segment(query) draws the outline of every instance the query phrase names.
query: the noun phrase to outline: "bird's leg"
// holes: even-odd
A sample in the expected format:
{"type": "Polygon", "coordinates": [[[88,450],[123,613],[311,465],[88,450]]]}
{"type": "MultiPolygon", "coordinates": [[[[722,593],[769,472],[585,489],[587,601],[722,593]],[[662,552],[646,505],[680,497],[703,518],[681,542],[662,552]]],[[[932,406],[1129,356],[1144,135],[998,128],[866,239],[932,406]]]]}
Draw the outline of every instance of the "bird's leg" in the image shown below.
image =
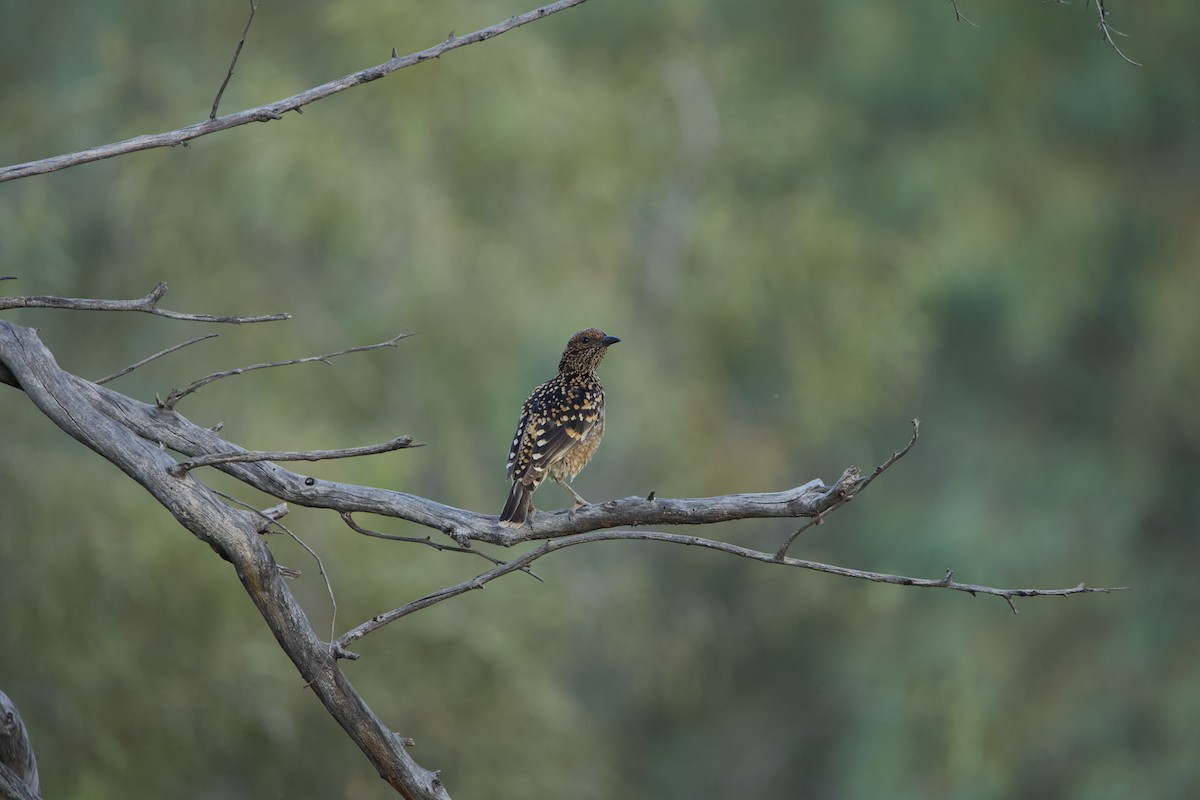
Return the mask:
{"type": "Polygon", "coordinates": [[[554,481],[573,496],[575,503],[572,512],[577,511],[584,506],[588,505],[588,501],[583,498],[565,481],[561,477],[553,476],[554,481]]]}

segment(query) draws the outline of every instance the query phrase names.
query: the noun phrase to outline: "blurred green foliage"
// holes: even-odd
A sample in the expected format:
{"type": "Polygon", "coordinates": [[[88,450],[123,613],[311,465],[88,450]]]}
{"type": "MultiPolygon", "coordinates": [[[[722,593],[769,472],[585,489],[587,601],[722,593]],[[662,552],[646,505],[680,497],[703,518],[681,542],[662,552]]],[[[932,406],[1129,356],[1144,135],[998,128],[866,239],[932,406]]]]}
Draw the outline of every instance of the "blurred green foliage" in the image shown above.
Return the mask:
{"type": "MultiPolygon", "coordinates": [[[[395,349],[227,379],[184,401],[179,410],[250,448],[346,447],[410,433],[427,448],[310,468],[325,477],[390,487],[494,514],[504,499],[503,457],[521,399],[550,373],[570,332],[594,324],[623,337],[602,368],[610,406],[606,444],[576,485],[587,498],[774,490],[883,460],[922,418],[923,442],[865,496],[801,538],[794,554],[852,566],[1006,586],[1126,585],[1132,593],[1020,602],[1016,617],[997,599],[870,585],[656,545],[616,543],[567,551],[539,564],[544,585],[517,575],[373,634],[345,670],[375,708],[460,798],[1191,798],[1200,794],[1200,657],[1194,568],[1200,504],[1200,105],[1195,4],[1108,2],[1134,69],[1100,41],[1092,6],[959,4],[979,29],[956,23],[948,4],[600,0],[328,100],[280,121],[0,186],[0,273],[20,275],[5,292],[124,298],[168,281],[167,307],[214,313],[293,312],[293,322],[235,328],[113,384],[144,401],[209,371],[420,333],[395,349]]],[[[3,389],[0,485],[0,686],[17,701],[34,739],[47,797],[393,797],[307,691],[226,567],[131,482],[53,427],[15,391],[3,389]]],[[[0,4],[0,162],[14,163],[191,123],[206,115],[247,12],[245,3],[70,2],[0,4]]],[[[303,2],[262,4],[221,110],[254,106],[526,10],[509,2],[303,2]]],[[[478,562],[353,535],[332,515],[296,509],[287,522],[323,556],[338,595],[338,629],[469,575],[478,562]]],[[[93,379],[209,328],[154,318],[28,310],[5,318],[38,327],[64,367],[93,379]]],[[[282,536],[272,544],[281,562],[306,571],[295,587],[320,632],[330,625],[328,601],[311,560],[282,536]]],[[[710,532],[771,550],[792,525],[754,521],[710,532]]],[[[268,501],[210,471],[212,484],[250,503],[268,501]]],[[[547,509],[568,499],[552,485],[537,495],[547,509]]],[[[382,530],[419,532],[388,520],[361,520],[382,530]]]]}

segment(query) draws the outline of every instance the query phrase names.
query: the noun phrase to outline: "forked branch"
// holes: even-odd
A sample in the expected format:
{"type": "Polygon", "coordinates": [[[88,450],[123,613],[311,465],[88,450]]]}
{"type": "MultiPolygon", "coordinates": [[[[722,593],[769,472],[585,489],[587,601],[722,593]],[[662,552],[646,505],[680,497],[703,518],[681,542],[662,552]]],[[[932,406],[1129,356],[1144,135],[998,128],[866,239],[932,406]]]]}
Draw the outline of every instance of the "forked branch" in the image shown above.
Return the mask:
{"type": "Polygon", "coordinates": [[[1105,0],[1094,0],[1099,17],[1098,24],[1106,41],[1118,54],[1123,59],[1130,64],[1140,67],[1143,65],[1127,56],[1119,47],[1114,40],[1113,34],[1124,36],[1127,35],[1111,27],[1108,21],[1108,12],[1105,6],[1105,0]]]}
{"type": "Polygon", "coordinates": [[[95,380],[99,386],[117,379],[160,358],[196,343],[218,337],[217,333],[209,333],[172,346],[158,352],[105,377],[95,380]]]}
{"type": "Polygon", "coordinates": [[[519,557],[456,585],[444,588],[395,609],[378,614],[339,637],[334,643],[334,652],[341,652],[366,635],[407,615],[484,586],[491,581],[515,571],[528,569],[533,562],[550,553],[577,545],[608,541],[632,540],[657,542],[704,548],[739,557],[866,581],[924,588],[937,588],[976,594],[994,595],[1005,599],[1013,612],[1018,613],[1012,597],[1068,596],[1075,594],[1127,591],[1129,587],[1088,587],[1082,583],[1070,588],[1054,589],[1011,589],[956,582],[950,569],[939,579],[919,578],[855,569],[795,558],[780,558],[776,555],[716,540],[684,534],[635,530],[619,530],[577,534],[547,541],[519,557]]]}
{"type": "Polygon", "coordinates": [[[581,4],[587,0],[559,0],[463,36],[452,36],[423,50],[401,57],[394,55],[387,61],[273,102],[162,133],[145,135],[61,155],[0,168],[0,182],[53,172],[87,163],[135,152],[184,144],[203,136],[254,122],[265,122],[281,119],[286,112],[295,111],[333,95],[404,69],[441,56],[456,49],[487,40],[550,15],[581,4]]]}
{"type": "MultiPolygon", "coordinates": [[[[374,344],[351,347],[338,351],[321,355],[260,363],[209,374],[190,383],[182,389],[171,389],[166,398],[159,401],[160,406],[167,409],[173,409],[180,400],[217,380],[263,369],[302,364],[317,363],[329,364],[331,359],[348,354],[368,351],[388,347],[395,347],[397,342],[413,334],[401,333],[387,340],[374,344]]],[[[288,459],[271,459],[275,460],[290,460],[288,459]]]]}
{"type": "Polygon", "coordinates": [[[233,75],[235,67],[244,45],[258,7],[251,0],[249,15],[226,74],[220,86],[213,102],[209,116],[209,120],[215,120],[220,101],[233,75]]]}
{"type": "Polygon", "coordinates": [[[140,312],[182,321],[228,324],[243,324],[287,320],[292,315],[284,313],[250,316],[220,316],[179,312],[159,308],[158,303],[165,295],[168,288],[166,283],[160,282],[151,292],[140,298],[129,300],[117,300],[61,297],[53,296],[0,296],[0,311],[18,308],[34,308],[90,311],[140,312]]]}
{"type": "Polygon", "coordinates": [[[392,452],[397,450],[425,446],[420,443],[414,443],[411,436],[400,436],[383,443],[358,447],[329,450],[294,451],[244,451],[200,456],[180,462],[171,469],[173,474],[180,476],[195,468],[220,464],[240,462],[244,463],[268,461],[315,461],[341,459],[392,452]]]}
{"type": "MultiPolygon", "coordinates": [[[[339,668],[333,650],[315,633],[307,616],[284,581],[279,568],[260,533],[265,516],[233,508],[189,474],[174,475],[175,461],[159,444],[140,435],[103,397],[130,399],[63,371],[33,329],[0,322],[0,378],[10,378],[51,421],[137,481],[188,530],[235,566],[238,578],[304,681],[391,786],[407,798],[448,800],[449,796],[436,773],[418,765],[406,752],[403,738],[391,731],[366,703],[339,668]]],[[[183,420],[176,413],[137,403],[140,412],[183,420]]],[[[206,430],[186,423],[200,433],[206,430]]]]}
{"type": "MultiPolygon", "coordinates": [[[[849,568],[791,557],[787,553],[803,526],[774,553],[684,533],[647,530],[646,526],[693,525],[752,518],[811,518],[813,525],[860,493],[915,446],[920,428],[914,419],[911,440],[866,476],[852,466],[830,487],[817,478],[785,491],[680,499],[637,496],[585,506],[577,511],[539,512],[529,524],[516,529],[500,527],[497,517],[444,505],[422,497],[371,487],[326,481],[289,471],[273,461],[335,458],[386,452],[414,446],[409,436],[362,448],[318,451],[249,452],[221,438],[216,431],[196,425],[165,404],[146,404],[61,370],[34,330],[0,321],[0,381],[18,387],[60,428],[110,461],[146,489],[190,531],[235,566],[240,581],[307,684],[390,784],[408,798],[449,798],[437,775],[415,763],[404,750],[404,740],[386,727],[338,669],[338,659],[357,657],[347,648],[367,634],[412,613],[479,588],[504,575],[529,570],[534,561],[565,548],[605,541],[650,541],[695,547],[758,561],[867,581],[999,596],[1015,611],[1014,598],[1081,594],[1123,590],[1119,588],[1006,589],[954,581],[951,570],[940,578],[919,578],[849,568]],[[233,507],[195,478],[196,467],[211,466],[283,502],[333,510],[357,533],[475,554],[493,565],[469,580],[427,595],[376,616],[327,643],[322,642],[288,588],[261,534],[287,512],[285,505],[252,512],[233,507]],[[410,521],[447,535],[455,544],[441,544],[426,538],[381,534],[358,525],[350,516],[363,511],[410,521]],[[534,541],[533,549],[506,562],[473,549],[473,541],[508,547],[534,541]]],[[[7,298],[10,307],[77,308],[83,310],[155,311],[166,286],[134,302],[52,298],[7,298]]],[[[257,365],[252,368],[325,360],[337,355],[393,345],[402,335],[375,345],[351,348],[328,355],[257,365]]],[[[175,315],[184,319],[231,320],[200,315],[175,315]]]]}

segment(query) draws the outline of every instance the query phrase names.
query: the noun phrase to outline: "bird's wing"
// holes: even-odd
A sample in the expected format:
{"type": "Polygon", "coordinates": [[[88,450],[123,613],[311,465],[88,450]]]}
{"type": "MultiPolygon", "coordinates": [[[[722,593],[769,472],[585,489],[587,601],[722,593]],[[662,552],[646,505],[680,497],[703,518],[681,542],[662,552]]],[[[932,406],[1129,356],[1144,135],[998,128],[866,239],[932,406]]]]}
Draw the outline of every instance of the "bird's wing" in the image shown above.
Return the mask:
{"type": "Polygon", "coordinates": [[[522,447],[522,443],[531,415],[528,402],[526,403],[516,429],[510,448],[507,460],[506,469],[507,477],[512,480],[514,473],[514,469],[517,464],[522,447]]]}
{"type": "Polygon", "coordinates": [[[530,450],[526,468],[520,471],[522,478],[534,477],[538,484],[545,477],[547,469],[566,454],[577,442],[584,438],[598,421],[602,404],[602,395],[582,387],[570,386],[540,398],[541,413],[531,415],[525,431],[530,441],[530,450]]]}

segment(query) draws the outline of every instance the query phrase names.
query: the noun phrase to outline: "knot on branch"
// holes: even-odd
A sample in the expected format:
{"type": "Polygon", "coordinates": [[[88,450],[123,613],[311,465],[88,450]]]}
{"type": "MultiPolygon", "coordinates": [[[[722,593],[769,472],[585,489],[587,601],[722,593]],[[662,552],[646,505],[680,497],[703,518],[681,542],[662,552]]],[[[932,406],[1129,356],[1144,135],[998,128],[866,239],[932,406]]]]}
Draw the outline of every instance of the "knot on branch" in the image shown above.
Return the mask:
{"type": "Polygon", "coordinates": [[[861,470],[854,466],[849,466],[842,474],[836,482],[832,490],[832,494],[842,500],[846,501],[850,500],[864,483],[861,470]]]}

